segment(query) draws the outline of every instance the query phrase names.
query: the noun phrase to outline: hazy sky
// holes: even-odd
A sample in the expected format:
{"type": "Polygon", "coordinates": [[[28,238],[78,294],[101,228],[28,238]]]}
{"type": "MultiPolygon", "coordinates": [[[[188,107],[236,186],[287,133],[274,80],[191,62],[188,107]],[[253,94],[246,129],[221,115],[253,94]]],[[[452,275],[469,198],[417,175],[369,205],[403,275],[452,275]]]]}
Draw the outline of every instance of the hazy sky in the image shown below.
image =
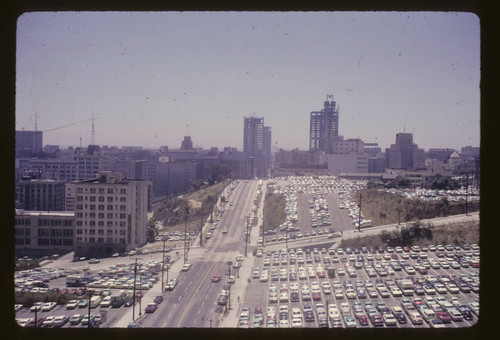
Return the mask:
{"type": "MultiPolygon", "coordinates": [[[[132,145],[156,148],[163,145],[177,149],[188,132],[195,146],[212,147],[235,146],[242,150],[243,116],[263,116],[265,125],[272,127],[273,145],[287,149],[308,149],[310,111],[322,110],[327,94],[332,94],[339,107],[339,133],[346,138],[360,137],[366,142],[378,142],[383,149],[390,146],[399,131],[414,132],[414,140],[421,148],[479,146],[480,94],[480,25],[478,17],[471,13],[437,12],[181,12],[37,12],[24,14],[18,19],[16,65],[16,129],[34,130],[36,113],[38,117],[38,130],[43,131],[89,119],[95,114],[95,143],[99,145],[132,145]]],[[[44,133],[44,144],[74,145],[88,145],[91,140],[91,121],[44,133]]]]}

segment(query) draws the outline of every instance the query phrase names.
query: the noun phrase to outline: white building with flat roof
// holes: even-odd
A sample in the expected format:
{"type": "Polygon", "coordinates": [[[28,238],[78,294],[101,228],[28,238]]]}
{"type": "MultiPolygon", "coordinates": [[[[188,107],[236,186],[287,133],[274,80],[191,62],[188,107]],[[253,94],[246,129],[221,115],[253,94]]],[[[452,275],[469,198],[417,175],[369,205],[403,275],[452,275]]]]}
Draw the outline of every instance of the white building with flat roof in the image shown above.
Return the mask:
{"type": "Polygon", "coordinates": [[[98,257],[109,256],[117,252],[127,252],[146,243],[147,214],[151,207],[152,187],[150,181],[124,179],[121,172],[101,171],[97,178],[75,182],[75,256],[85,256],[98,257]]]}

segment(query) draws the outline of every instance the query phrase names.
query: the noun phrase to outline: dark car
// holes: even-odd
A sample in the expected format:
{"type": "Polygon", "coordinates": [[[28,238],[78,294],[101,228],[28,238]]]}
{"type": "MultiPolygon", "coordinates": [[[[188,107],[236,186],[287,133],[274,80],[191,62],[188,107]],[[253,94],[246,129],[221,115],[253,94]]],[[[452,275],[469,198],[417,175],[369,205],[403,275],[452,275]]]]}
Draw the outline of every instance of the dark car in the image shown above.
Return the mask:
{"type": "Polygon", "coordinates": [[[370,315],[370,320],[374,326],[378,327],[379,326],[383,326],[383,320],[381,314],[377,313],[375,313],[370,315]]]}
{"type": "Polygon", "coordinates": [[[158,304],[162,303],[163,301],[163,296],[159,295],[160,296],[156,296],[154,300],[155,303],[158,304]]]}
{"type": "Polygon", "coordinates": [[[151,303],[147,305],[145,309],[145,313],[153,313],[157,310],[158,306],[156,303],[151,303]]]}
{"type": "Polygon", "coordinates": [[[127,307],[128,307],[132,306],[133,302],[133,300],[129,299],[128,299],[124,302],[124,306],[127,307]]]}
{"type": "Polygon", "coordinates": [[[405,324],[407,323],[407,319],[404,313],[396,313],[395,316],[397,320],[400,324],[405,324]]]}

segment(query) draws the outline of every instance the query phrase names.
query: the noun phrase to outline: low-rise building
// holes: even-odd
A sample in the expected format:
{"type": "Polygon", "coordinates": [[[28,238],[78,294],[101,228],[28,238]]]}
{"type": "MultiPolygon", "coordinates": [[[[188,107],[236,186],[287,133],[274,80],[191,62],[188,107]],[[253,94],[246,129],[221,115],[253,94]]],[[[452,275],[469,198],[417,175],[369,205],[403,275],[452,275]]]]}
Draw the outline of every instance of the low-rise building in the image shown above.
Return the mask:
{"type": "Polygon", "coordinates": [[[14,221],[15,239],[14,237],[15,252],[16,256],[21,257],[26,256],[35,257],[39,257],[56,254],[62,254],[73,250],[74,244],[74,212],[68,211],[55,211],[51,212],[41,211],[27,211],[16,208],[14,221]]]}

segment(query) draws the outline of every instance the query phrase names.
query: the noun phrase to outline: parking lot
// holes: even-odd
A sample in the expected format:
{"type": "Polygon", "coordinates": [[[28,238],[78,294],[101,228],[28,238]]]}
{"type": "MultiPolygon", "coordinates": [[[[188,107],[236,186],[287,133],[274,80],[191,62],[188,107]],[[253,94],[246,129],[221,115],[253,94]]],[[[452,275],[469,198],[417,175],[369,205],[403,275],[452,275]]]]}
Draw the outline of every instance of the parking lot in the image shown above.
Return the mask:
{"type": "Polygon", "coordinates": [[[441,245],[434,247],[395,249],[317,249],[313,247],[305,249],[282,248],[276,251],[266,251],[256,261],[238,323],[238,327],[390,327],[411,328],[434,327],[468,327],[476,323],[479,313],[475,309],[479,299],[479,270],[477,266],[479,258],[479,246],[461,248],[441,245]]]}

